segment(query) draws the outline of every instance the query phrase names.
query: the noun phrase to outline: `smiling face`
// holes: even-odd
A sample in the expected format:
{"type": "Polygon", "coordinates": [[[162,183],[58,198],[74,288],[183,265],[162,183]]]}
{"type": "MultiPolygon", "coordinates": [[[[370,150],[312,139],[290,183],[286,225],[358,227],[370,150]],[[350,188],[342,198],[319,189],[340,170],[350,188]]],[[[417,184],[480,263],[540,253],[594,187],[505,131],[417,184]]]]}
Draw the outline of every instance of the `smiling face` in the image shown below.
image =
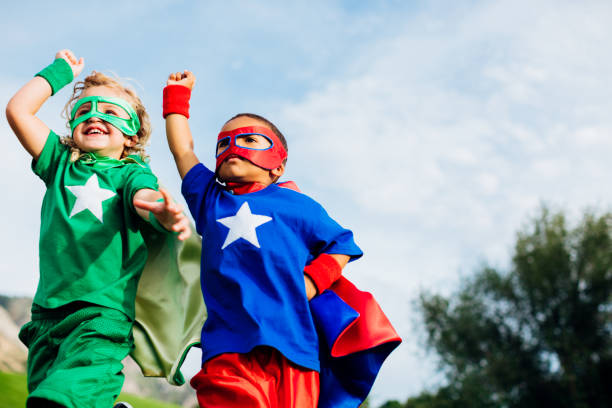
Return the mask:
{"type": "MultiPolygon", "coordinates": [[[[95,117],[91,117],[74,128],[73,139],[77,146],[83,151],[96,153],[108,157],[119,159],[122,157],[125,147],[131,147],[137,142],[137,136],[126,137],[120,130],[99,118],[95,117]]],[[[82,98],[92,96],[115,97],[130,100],[129,96],[117,89],[105,86],[94,86],[84,90],[80,96],[82,98]]],[[[101,102],[98,105],[98,110],[103,113],[126,119],[130,118],[129,114],[123,109],[117,105],[101,102]]],[[[91,103],[85,103],[75,112],[75,119],[87,113],[91,110],[91,103]]]]}
{"type": "MultiPolygon", "coordinates": [[[[254,182],[269,185],[281,176],[284,171],[284,164],[275,169],[269,170],[262,168],[243,158],[233,154],[230,155],[222,162],[217,171],[218,178],[224,182],[234,182],[247,183],[254,182]]],[[[248,148],[259,149],[264,149],[270,146],[270,141],[264,137],[259,135],[246,135],[239,137],[236,143],[248,148]]],[[[267,127],[265,123],[249,117],[242,116],[234,119],[226,123],[221,130],[222,132],[231,131],[239,128],[251,126],[262,126],[267,127]]],[[[222,145],[217,147],[217,153],[222,152],[228,145],[222,145]]],[[[223,144],[223,140],[218,143],[223,144]]]]}

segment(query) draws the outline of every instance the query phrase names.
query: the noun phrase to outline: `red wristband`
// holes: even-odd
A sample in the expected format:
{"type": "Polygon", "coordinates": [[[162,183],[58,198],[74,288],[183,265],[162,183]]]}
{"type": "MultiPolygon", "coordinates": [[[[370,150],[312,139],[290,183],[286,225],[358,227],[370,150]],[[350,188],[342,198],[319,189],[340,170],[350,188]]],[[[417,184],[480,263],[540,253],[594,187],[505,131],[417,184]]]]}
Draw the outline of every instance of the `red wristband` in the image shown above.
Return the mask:
{"type": "Polygon", "coordinates": [[[165,118],[170,114],[180,114],[189,119],[189,102],[191,94],[191,90],[185,86],[179,85],[167,85],[163,90],[163,117],[165,118]]]}
{"type": "Polygon", "coordinates": [[[304,268],[304,273],[310,277],[314,283],[319,293],[321,293],[332,285],[341,275],[342,269],[340,265],[331,255],[325,254],[321,254],[304,268]]]}

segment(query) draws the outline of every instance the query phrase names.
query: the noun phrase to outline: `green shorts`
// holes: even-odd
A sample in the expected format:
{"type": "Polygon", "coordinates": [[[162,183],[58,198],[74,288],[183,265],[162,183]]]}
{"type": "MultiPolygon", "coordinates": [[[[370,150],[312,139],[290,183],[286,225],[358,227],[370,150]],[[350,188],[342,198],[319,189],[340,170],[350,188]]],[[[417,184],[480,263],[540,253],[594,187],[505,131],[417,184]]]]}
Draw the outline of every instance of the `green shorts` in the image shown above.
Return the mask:
{"type": "Polygon", "coordinates": [[[20,339],[29,349],[27,366],[28,396],[27,407],[50,407],[49,401],[71,408],[107,408],[112,407],[123,385],[124,377],[121,371],[123,367],[121,362],[129,353],[133,347],[132,330],[132,321],[120,311],[85,303],[73,303],[57,309],[43,309],[34,304],[32,308],[32,321],[24,325],[19,334],[20,339]]]}

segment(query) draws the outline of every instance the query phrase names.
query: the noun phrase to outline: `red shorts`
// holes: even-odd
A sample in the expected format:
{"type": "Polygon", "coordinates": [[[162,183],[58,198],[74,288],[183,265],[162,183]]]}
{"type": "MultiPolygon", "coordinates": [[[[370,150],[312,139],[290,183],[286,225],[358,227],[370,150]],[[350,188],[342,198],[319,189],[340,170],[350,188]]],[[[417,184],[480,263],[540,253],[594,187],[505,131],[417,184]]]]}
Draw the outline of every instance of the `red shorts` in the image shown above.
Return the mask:
{"type": "Polygon", "coordinates": [[[202,370],[191,379],[191,386],[195,389],[200,407],[205,408],[229,408],[233,407],[250,408],[284,408],[288,407],[317,408],[319,393],[319,373],[315,371],[298,366],[289,361],[278,351],[269,347],[257,347],[247,354],[235,353],[222,354],[209,360],[203,365],[202,370]]]}

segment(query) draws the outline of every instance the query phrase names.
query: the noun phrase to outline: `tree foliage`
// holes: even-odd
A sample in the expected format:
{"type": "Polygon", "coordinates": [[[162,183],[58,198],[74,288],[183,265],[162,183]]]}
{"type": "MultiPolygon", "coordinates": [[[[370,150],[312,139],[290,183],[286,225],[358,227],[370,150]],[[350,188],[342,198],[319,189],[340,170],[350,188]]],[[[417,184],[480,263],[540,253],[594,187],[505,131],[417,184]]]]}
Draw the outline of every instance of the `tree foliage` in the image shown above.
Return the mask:
{"type": "Polygon", "coordinates": [[[563,213],[553,213],[544,207],[537,217],[518,234],[510,269],[502,272],[490,267],[484,267],[462,285],[455,295],[448,297],[423,292],[420,297],[420,305],[427,334],[427,344],[438,354],[449,384],[432,394],[424,393],[407,401],[402,407],[418,408],[449,407],[612,407],[612,350],[611,346],[612,312],[611,292],[612,284],[612,214],[597,215],[588,211],[576,227],[570,229],[563,213]]]}

